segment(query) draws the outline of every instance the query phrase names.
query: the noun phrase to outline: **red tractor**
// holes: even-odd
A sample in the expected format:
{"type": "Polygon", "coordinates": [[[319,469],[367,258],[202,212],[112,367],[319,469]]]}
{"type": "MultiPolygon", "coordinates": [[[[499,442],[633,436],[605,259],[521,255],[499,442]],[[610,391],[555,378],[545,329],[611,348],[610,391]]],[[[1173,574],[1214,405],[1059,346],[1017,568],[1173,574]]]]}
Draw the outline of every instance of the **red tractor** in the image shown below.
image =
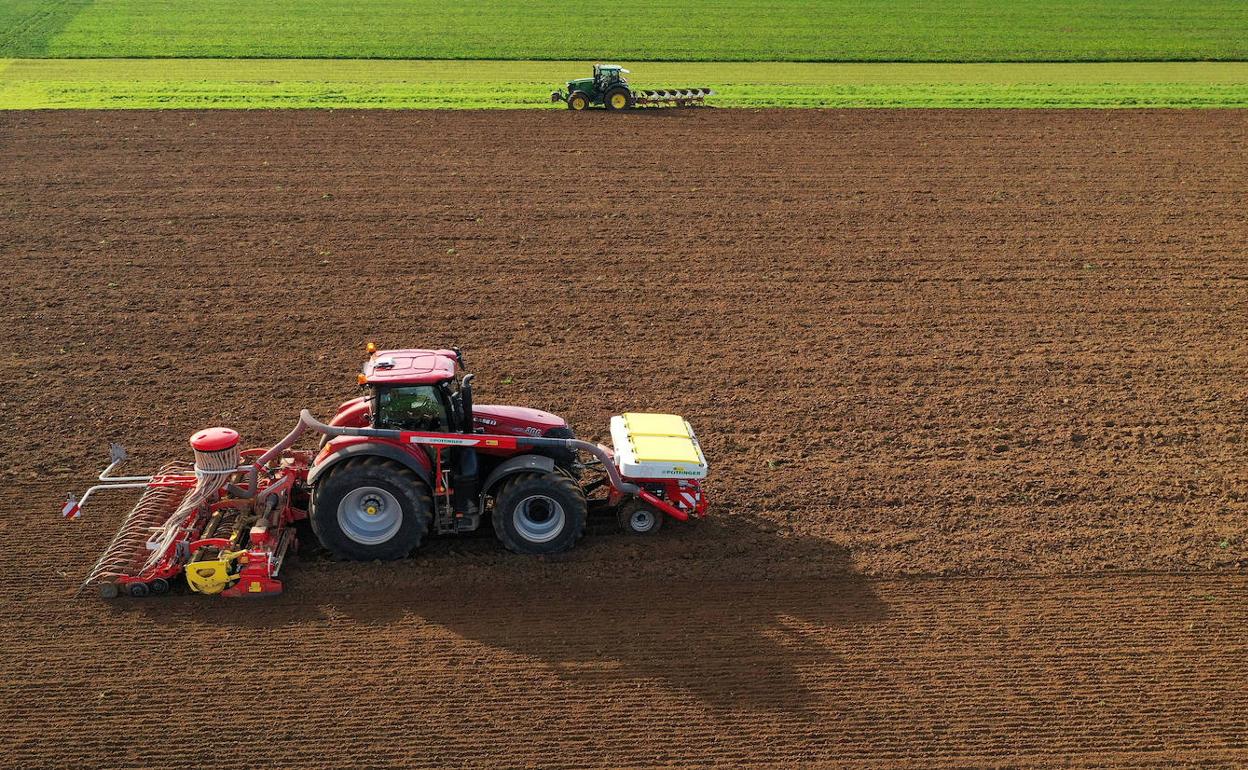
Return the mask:
{"type": "Polygon", "coordinates": [[[99,585],[102,595],[164,593],[183,575],[192,591],[233,596],[280,593],[279,570],[294,539],[293,523],[307,518],[319,543],[339,558],[355,560],[398,559],[412,554],[432,531],[440,535],[474,531],[488,517],[499,540],[512,552],[549,555],[570,549],[584,532],[590,500],[615,512],[625,532],[651,535],[667,516],[683,521],[704,516],[707,504],[700,485],[708,465],[690,425],[677,415],[630,413],[611,418],[612,447],[579,440],[561,417],[532,408],[473,404],[472,375],[465,373],[459,349],[377,351],[370,343],[368,358],[358,380],[365,393],[342,404],[327,425],[304,411],[292,433],[271,448],[240,451],[238,434],[227,428],[209,428],[192,437],[195,465],[169,464],[154,476],[110,477],[126,455],[114,444],[112,463],[79,503],[71,497],[62,513],[76,519],[90,494],[103,489],[143,488],[144,494],[82,586],[99,585]],[[316,452],[292,449],[308,430],[323,434],[316,452]]]}

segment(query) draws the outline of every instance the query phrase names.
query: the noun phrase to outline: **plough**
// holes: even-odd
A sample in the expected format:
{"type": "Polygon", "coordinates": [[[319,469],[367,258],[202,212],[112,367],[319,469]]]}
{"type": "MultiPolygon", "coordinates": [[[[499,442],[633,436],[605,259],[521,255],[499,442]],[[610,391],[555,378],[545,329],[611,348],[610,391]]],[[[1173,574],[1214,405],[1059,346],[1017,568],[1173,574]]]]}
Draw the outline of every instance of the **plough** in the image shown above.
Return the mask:
{"type": "Polygon", "coordinates": [[[79,500],[71,497],[61,512],[67,518],[78,519],[91,496],[108,490],[142,490],[141,497],[78,589],[97,588],[104,598],[163,594],[184,583],[192,592],[233,597],[274,595],[282,591],[281,570],[296,540],[294,523],[307,519],[318,541],[339,559],[401,559],[416,550],[431,532],[445,534],[473,531],[488,517],[501,543],[516,553],[551,554],[571,548],[583,533],[590,499],[615,513],[624,532],[646,536],[659,530],[665,517],[684,521],[704,517],[708,505],[700,483],[708,471],[705,456],[687,420],[671,414],[628,413],[611,418],[612,447],[577,439],[564,420],[550,413],[521,407],[472,404],[472,375],[465,373],[459,349],[378,351],[370,343],[368,360],[357,380],[366,393],[343,404],[329,423],[321,423],[305,409],[292,431],[269,448],[241,450],[240,434],[224,426],[201,430],[190,438],[194,463],[171,462],[151,476],[112,476],[128,457],[120,445],[111,445],[111,463],[79,500]],[[322,436],[317,451],[293,448],[309,432],[322,436]]]}
{"type": "Polygon", "coordinates": [[[639,107],[654,106],[675,106],[679,107],[696,106],[703,104],[706,97],[714,95],[714,90],[707,88],[693,88],[689,89],[653,90],[633,91],[633,106],[639,107]]]}

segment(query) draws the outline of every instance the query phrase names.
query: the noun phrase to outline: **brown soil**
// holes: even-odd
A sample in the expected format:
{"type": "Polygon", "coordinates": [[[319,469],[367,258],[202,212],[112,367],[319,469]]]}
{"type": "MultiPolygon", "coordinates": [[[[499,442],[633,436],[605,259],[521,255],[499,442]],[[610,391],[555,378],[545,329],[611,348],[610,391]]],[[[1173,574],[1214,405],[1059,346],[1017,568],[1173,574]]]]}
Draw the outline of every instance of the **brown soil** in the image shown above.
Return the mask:
{"type": "Polygon", "coordinates": [[[646,114],[325,112],[0,113],[1,403],[10,425],[0,438],[0,648],[15,665],[0,687],[0,761],[26,766],[259,764],[277,766],[597,765],[754,763],[1123,764],[1246,762],[1243,628],[1248,370],[1248,114],[1243,112],[701,111],[646,114]],[[367,340],[389,345],[463,345],[483,400],[535,405],[565,414],[585,437],[605,438],[608,415],[629,409],[676,410],[694,422],[712,464],[710,520],[639,542],[600,526],[567,558],[538,562],[504,555],[489,536],[434,542],[423,556],[401,564],[359,565],[306,559],[291,566],[287,596],[261,603],[194,600],[104,603],[65,598],[128,506],[101,498],[78,523],[56,520],[60,501],[99,472],[109,439],[128,444],[138,469],[186,455],[185,437],[213,422],[237,427],[253,445],[277,440],[304,406],[323,416],[348,395],[367,340]]]}

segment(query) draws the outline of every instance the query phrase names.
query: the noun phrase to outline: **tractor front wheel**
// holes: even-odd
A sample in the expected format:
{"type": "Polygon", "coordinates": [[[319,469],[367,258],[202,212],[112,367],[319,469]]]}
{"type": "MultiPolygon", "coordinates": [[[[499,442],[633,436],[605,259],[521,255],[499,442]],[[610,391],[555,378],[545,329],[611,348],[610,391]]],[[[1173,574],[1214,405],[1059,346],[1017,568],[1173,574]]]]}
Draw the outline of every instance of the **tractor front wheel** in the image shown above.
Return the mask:
{"type": "Polygon", "coordinates": [[[623,110],[630,106],[631,100],[628,89],[622,87],[618,87],[611,90],[605,95],[604,104],[608,110],[623,110]]]}
{"type": "Polygon", "coordinates": [[[399,464],[374,456],[347,460],[330,471],[328,477],[317,483],[310,514],[311,526],[321,544],[338,558],[349,560],[392,560],[406,557],[419,547],[429,530],[433,506],[425,485],[413,471],[399,464]]]}
{"type": "Polygon", "coordinates": [[[576,111],[581,111],[586,109],[590,106],[590,102],[588,98],[584,93],[578,92],[574,92],[568,96],[567,103],[568,109],[576,111]]]}
{"type": "Polygon", "coordinates": [[[518,474],[504,482],[494,501],[493,523],[496,534],[505,547],[516,553],[541,555],[558,553],[570,549],[584,532],[587,515],[587,503],[583,492],[571,478],[559,472],[518,474]]]}

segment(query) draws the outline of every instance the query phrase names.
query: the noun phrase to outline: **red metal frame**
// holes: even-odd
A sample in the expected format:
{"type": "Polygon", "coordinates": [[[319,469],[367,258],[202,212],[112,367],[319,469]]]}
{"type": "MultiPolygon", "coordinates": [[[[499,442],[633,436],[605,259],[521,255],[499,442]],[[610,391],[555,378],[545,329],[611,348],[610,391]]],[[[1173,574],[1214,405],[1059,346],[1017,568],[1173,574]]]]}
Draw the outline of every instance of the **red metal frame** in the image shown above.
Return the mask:
{"type": "MultiPolygon", "coordinates": [[[[273,464],[263,467],[253,464],[240,468],[240,474],[256,478],[255,494],[243,499],[228,498],[224,488],[219,494],[221,498],[200,510],[184,530],[184,536],[174,541],[153,567],[134,575],[119,575],[114,582],[122,586],[174,578],[182,572],[188,562],[203,548],[214,548],[222,551],[233,550],[239,545],[229,539],[220,537],[204,538],[199,537],[214,512],[223,508],[248,506],[252,500],[288,492],[297,481],[306,478],[308,452],[286,452],[273,464]]],[[[281,548],[295,545],[289,524],[306,517],[306,513],[288,503],[276,512],[275,520],[253,526],[248,533],[246,552],[238,558],[243,567],[235,584],[221,593],[227,596],[271,595],[282,592],[281,582],[273,576],[281,548]]],[[[167,474],[153,477],[148,486],[196,487],[195,474],[167,474]]],[[[265,453],[265,449],[250,449],[239,454],[246,459],[256,458],[265,453]]],[[[245,494],[251,491],[251,481],[242,481],[235,486],[245,494]]]]}
{"type": "Polygon", "coordinates": [[[708,503],[699,481],[680,479],[628,479],[643,486],[637,496],[656,509],[679,521],[687,521],[691,518],[704,518],[708,503]],[[656,495],[645,487],[662,484],[662,496],[656,495]]]}

